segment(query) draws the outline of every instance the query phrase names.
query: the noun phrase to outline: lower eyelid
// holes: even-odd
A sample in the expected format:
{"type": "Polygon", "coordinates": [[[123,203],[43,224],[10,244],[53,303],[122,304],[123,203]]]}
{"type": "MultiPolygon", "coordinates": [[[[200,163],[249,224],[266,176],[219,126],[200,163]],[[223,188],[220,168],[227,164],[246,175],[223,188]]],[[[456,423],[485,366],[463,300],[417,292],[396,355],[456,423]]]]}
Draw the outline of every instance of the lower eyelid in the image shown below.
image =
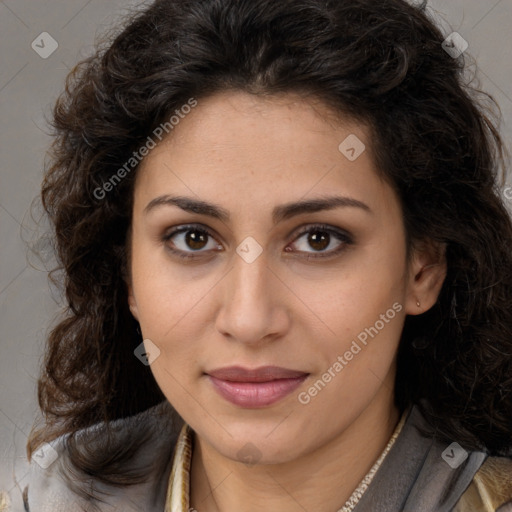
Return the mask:
{"type": "MultiPolygon", "coordinates": [[[[323,258],[327,259],[331,257],[335,257],[346,250],[353,242],[348,236],[326,230],[339,242],[338,246],[333,249],[320,251],[297,251],[300,255],[307,259],[323,258]]],[[[303,237],[307,232],[305,232],[295,239],[297,240],[303,237]]]]}
{"type": "MultiPolygon", "coordinates": [[[[196,228],[189,228],[187,229],[178,229],[162,237],[162,241],[165,243],[172,241],[171,239],[179,235],[185,234],[190,231],[196,231],[204,233],[208,238],[215,241],[219,246],[220,244],[216,239],[212,233],[203,228],[200,229],[196,228]]],[[[203,250],[194,251],[192,250],[188,251],[184,251],[180,249],[175,249],[175,252],[186,252],[192,254],[197,253],[208,252],[203,250]]]]}
{"type": "MultiPolygon", "coordinates": [[[[315,257],[324,257],[333,256],[342,251],[349,245],[353,243],[352,237],[347,234],[326,226],[318,225],[314,225],[296,235],[292,242],[292,244],[307,234],[313,232],[317,231],[329,233],[333,237],[340,242],[338,248],[327,251],[297,251],[300,253],[306,254],[308,258],[315,257]]],[[[216,241],[219,247],[221,245],[213,234],[207,229],[203,227],[189,226],[185,226],[176,229],[172,232],[163,236],[161,240],[165,243],[170,241],[174,236],[196,230],[205,234],[210,238],[216,241]]],[[[173,249],[169,248],[169,250],[176,254],[186,254],[190,256],[182,256],[183,259],[192,259],[195,257],[201,257],[200,255],[209,253],[213,250],[184,251],[180,249],[173,249]],[[198,256],[194,256],[196,253],[198,256]]]]}

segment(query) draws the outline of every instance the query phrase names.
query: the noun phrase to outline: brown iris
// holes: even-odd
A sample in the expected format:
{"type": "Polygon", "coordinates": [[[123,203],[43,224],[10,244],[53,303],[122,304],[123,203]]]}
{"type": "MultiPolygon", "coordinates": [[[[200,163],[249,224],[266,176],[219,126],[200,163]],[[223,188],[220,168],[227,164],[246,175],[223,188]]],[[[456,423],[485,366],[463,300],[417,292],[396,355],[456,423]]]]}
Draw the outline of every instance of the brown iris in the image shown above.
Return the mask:
{"type": "Polygon", "coordinates": [[[207,242],[208,234],[204,232],[196,230],[191,230],[186,233],[185,239],[187,246],[193,249],[197,250],[201,249],[205,246],[207,242]]]}
{"type": "Polygon", "coordinates": [[[327,232],[323,231],[313,231],[308,237],[308,242],[314,249],[321,250],[325,249],[329,244],[330,236],[327,232]]]}

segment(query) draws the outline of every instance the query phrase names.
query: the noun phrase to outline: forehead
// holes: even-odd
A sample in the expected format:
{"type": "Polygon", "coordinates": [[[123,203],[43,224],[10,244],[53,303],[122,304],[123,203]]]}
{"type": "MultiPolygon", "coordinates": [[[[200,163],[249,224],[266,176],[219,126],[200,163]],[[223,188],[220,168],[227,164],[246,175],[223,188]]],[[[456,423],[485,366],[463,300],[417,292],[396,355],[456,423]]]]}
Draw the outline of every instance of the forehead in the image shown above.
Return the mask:
{"type": "Polygon", "coordinates": [[[375,203],[390,200],[388,186],[378,177],[371,152],[370,131],[367,126],[352,119],[344,119],[320,102],[290,94],[264,98],[240,92],[224,92],[198,101],[197,106],[181,118],[170,134],[145,157],[137,173],[136,196],[147,201],[163,193],[194,195],[203,198],[234,200],[238,209],[253,208],[308,196],[313,197],[324,196],[335,192],[361,199],[365,197],[375,203]]]}

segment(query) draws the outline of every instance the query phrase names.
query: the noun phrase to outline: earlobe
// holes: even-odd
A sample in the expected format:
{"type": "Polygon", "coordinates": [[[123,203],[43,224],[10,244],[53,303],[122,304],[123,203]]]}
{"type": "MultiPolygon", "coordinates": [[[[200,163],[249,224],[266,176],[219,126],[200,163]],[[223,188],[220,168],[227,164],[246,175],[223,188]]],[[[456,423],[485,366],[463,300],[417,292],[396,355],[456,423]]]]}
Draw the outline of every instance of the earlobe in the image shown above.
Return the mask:
{"type": "Polygon", "coordinates": [[[412,315],[418,315],[427,311],[436,303],[447,273],[446,252],[446,244],[430,242],[423,244],[415,250],[410,267],[407,298],[406,305],[406,313],[412,315]]]}

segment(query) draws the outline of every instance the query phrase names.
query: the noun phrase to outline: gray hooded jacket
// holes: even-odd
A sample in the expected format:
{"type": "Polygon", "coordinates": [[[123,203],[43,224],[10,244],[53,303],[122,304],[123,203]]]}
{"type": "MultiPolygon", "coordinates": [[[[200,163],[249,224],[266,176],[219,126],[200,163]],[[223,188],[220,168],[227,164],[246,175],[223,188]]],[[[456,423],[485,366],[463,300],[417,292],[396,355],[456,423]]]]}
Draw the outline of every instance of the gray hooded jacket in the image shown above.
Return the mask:
{"type": "MultiPolygon", "coordinates": [[[[26,512],[75,512],[88,511],[164,512],[166,495],[176,442],[183,423],[178,420],[168,402],[164,402],[138,415],[115,421],[115,437],[108,442],[109,451],[115,451],[115,446],[133,445],[139,449],[131,459],[122,463],[120,473],[139,473],[147,476],[145,483],[125,487],[102,483],[95,478],[78,473],[70,464],[63,437],[58,439],[37,459],[38,451],[32,460],[29,481],[24,494],[26,512]],[[102,501],[87,499],[87,493],[99,496],[102,501]]],[[[473,512],[512,512],[512,501],[497,508],[466,508],[459,501],[488,457],[486,453],[478,451],[466,452],[457,445],[439,441],[431,437],[424,437],[418,429],[429,425],[415,405],[410,409],[401,432],[364,495],[355,508],[354,512],[473,512]]],[[[99,432],[98,425],[80,431],[80,446],[98,442],[90,439],[99,432]]],[[[512,459],[508,459],[508,468],[512,468],[512,459]]]]}

